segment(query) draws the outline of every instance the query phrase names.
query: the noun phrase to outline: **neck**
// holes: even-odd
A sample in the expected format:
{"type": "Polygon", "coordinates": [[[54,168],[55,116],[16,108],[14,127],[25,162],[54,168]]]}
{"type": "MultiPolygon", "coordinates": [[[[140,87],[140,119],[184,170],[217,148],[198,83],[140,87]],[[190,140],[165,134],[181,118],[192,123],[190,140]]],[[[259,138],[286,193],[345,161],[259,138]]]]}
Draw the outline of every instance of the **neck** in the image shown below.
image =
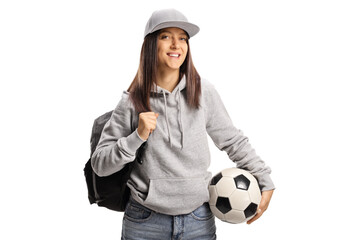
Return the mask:
{"type": "Polygon", "coordinates": [[[170,92],[172,92],[177,85],[179,81],[179,69],[176,69],[178,70],[163,72],[165,71],[158,71],[157,75],[156,84],[162,88],[167,90],[170,92]]]}

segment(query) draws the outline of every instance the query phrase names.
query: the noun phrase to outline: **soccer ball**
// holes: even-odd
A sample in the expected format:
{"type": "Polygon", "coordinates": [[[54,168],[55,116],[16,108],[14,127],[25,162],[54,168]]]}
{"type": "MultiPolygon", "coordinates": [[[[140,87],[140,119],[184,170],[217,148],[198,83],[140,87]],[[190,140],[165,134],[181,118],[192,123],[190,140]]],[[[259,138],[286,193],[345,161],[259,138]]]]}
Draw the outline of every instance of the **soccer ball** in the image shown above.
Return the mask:
{"type": "Polygon", "coordinates": [[[256,213],[261,200],[261,194],[258,183],[254,176],[247,171],[237,168],[229,168],[223,170],[212,178],[209,187],[210,199],[209,204],[211,210],[216,217],[223,221],[231,223],[242,223],[252,218],[256,213]]]}

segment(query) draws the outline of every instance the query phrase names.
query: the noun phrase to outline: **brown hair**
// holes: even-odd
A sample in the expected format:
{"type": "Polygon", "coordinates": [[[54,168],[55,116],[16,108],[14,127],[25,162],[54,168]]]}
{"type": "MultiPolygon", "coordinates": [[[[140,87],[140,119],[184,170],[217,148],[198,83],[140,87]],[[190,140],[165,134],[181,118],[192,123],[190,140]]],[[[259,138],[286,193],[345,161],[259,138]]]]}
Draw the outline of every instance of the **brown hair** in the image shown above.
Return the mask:
{"type": "MultiPolygon", "coordinates": [[[[158,36],[160,31],[157,31],[146,36],[143,43],[141,51],[139,68],[135,77],[127,91],[130,92],[130,98],[135,108],[138,113],[151,111],[150,102],[150,97],[151,91],[156,80],[156,68],[158,63],[157,54],[157,46],[158,36]]],[[[180,67],[180,80],[185,74],[186,78],[186,96],[188,105],[194,108],[198,108],[200,104],[201,84],[200,77],[193,64],[190,49],[189,43],[187,40],[188,48],[188,52],[183,64],[180,67]]]]}

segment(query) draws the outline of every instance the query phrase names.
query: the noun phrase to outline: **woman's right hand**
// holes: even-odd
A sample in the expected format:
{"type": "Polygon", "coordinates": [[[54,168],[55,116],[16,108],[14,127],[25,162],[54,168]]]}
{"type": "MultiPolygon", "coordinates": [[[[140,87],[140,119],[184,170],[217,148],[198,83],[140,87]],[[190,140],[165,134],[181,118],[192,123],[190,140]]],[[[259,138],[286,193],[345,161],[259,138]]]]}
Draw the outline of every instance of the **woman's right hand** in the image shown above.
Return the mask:
{"type": "Polygon", "coordinates": [[[143,140],[147,140],[151,132],[155,130],[156,126],[157,118],[159,115],[158,113],[150,112],[144,112],[139,114],[138,128],[137,130],[139,135],[143,140]]]}

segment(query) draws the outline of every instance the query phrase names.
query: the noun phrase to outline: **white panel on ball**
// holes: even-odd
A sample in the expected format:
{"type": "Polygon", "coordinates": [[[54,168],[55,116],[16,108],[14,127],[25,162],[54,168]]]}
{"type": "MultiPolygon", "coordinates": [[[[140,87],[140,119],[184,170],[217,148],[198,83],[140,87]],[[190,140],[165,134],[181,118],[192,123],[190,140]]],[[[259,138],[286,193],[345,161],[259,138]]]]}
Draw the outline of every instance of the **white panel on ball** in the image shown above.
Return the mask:
{"type": "Polygon", "coordinates": [[[251,202],[249,195],[247,191],[240,190],[238,191],[234,191],[232,195],[229,198],[230,203],[232,207],[232,209],[244,211],[248,206],[251,202]]]}
{"type": "Polygon", "coordinates": [[[211,205],[210,204],[210,208],[213,214],[219,219],[223,221],[225,221],[225,217],[224,214],[219,211],[216,207],[217,206],[211,205]]]}
{"type": "Polygon", "coordinates": [[[257,204],[259,205],[261,201],[261,192],[258,186],[257,181],[255,182],[252,181],[248,190],[248,193],[252,202],[257,204]]]}
{"type": "Polygon", "coordinates": [[[216,185],[216,188],[218,196],[222,196],[227,197],[231,195],[236,188],[235,183],[233,178],[226,177],[222,177],[216,185]]]}
{"type": "Polygon", "coordinates": [[[216,202],[218,195],[216,189],[217,188],[213,185],[210,185],[209,188],[209,194],[210,196],[209,205],[215,205],[216,203],[216,202]]]}
{"type": "Polygon", "coordinates": [[[226,222],[233,223],[241,223],[245,221],[246,221],[246,219],[245,215],[243,211],[241,211],[233,210],[225,214],[225,218],[226,222]]]}

